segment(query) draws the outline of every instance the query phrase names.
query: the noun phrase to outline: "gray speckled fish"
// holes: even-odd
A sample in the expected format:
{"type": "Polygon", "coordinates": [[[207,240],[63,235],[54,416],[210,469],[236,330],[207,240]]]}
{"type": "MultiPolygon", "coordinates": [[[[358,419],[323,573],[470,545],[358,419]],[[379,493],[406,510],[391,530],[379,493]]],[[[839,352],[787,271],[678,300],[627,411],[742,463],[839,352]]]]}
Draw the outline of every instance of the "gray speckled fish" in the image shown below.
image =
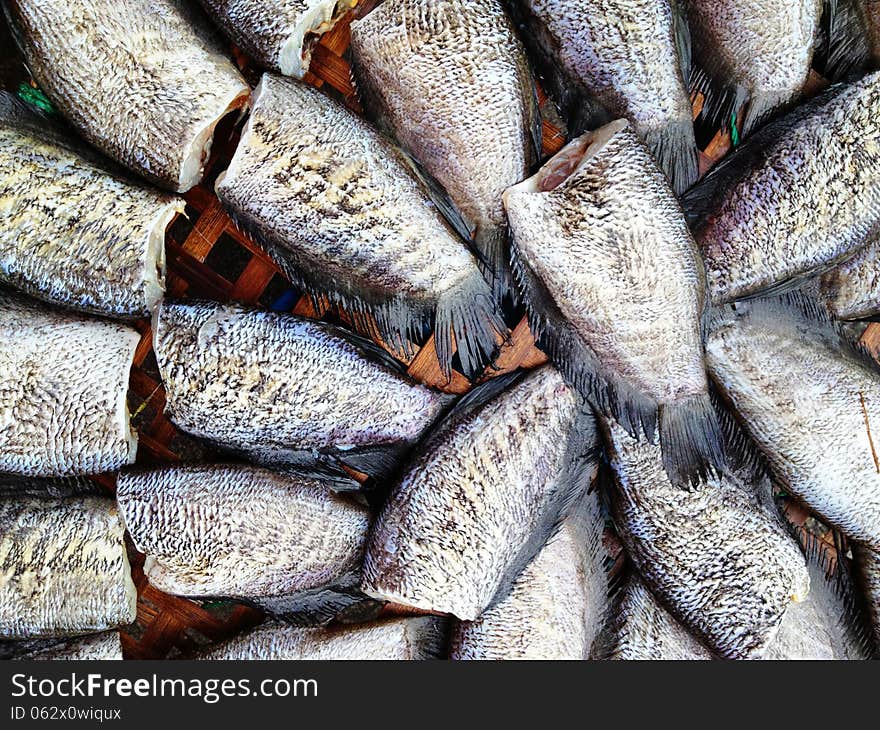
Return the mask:
{"type": "MultiPolygon", "coordinates": [[[[356,584],[370,520],[369,510],[332,493],[325,482],[312,476],[277,473],[247,465],[171,467],[149,472],[124,472],[118,479],[117,496],[122,518],[137,549],[147,556],[143,571],[152,585],[163,591],[187,597],[229,597],[269,605],[283,597],[302,597],[302,612],[308,611],[308,599],[313,598],[315,619],[328,618],[339,606],[324,607],[325,599],[333,599],[334,587],[346,588],[356,584]]],[[[292,612],[292,599],[285,612],[292,612]]]]}
{"type": "Polygon", "coordinates": [[[692,33],[695,67],[692,76],[692,90],[704,96],[703,114],[714,124],[725,124],[746,104],[742,125],[743,134],[747,134],[775,111],[791,104],[798,99],[809,75],[825,0],[684,0],[692,33]]]}
{"type": "Polygon", "coordinates": [[[231,40],[263,66],[289,76],[302,78],[308,69],[313,49],[321,34],[328,32],[346,12],[357,4],[359,0],[200,0],[201,4],[231,40]]]}
{"type": "Polygon", "coordinates": [[[166,413],[181,429],[262,462],[301,465],[323,464],[335,471],[343,464],[376,477],[387,473],[438,417],[453,398],[410,381],[388,355],[376,346],[335,327],[289,315],[247,310],[239,306],[204,302],[164,303],[159,309],[153,326],[155,354],[166,391],[166,413]]]}
{"type": "Polygon", "coordinates": [[[44,641],[34,642],[15,642],[21,644],[34,644],[18,654],[14,658],[20,660],[43,661],[94,661],[123,660],[121,637],[119,631],[109,631],[88,636],[57,642],[44,641]]]}
{"type": "Polygon", "coordinates": [[[638,135],[645,141],[678,193],[687,189],[698,178],[698,153],[692,121],[692,111],[687,89],[690,58],[689,35],[679,0],[599,0],[592,2],[572,2],[568,0],[517,0],[512,4],[516,15],[524,22],[526,43],[539,59],[541,68],[549,83],[550,92],[570,122],[571,131],[578,134],[616,117],[628,118],[638,135]],[[604,114],[595,108],[598,102],[604,114]]]}
{"type": "Polygon", "coordinates": [[[30,69],[43,91],[89,142],[134,171],[161,186],[183,192],[200,182],[210,151],[215,125],[229,112],[248,103],[249,86],[202,26],[204,19],[193,14],[193,8],[179,0],[8,0],[4,6],[30,69]]]}
{"type": "Polygon", "coordinates": [[[90,497],[63,499],[26,497],[0,499],[0,615],[0,638],[13,639],[72,636],[114,628],[133,622],[136,616],[136,591],[132,581],[123,538],[124,529],[115,504],[110,500],[90,497]]]}
{"type": "Polygon", "coordinates": [[[450,658],[458,660],[581,660],[589,658],[592,646],[605,618],[608,602],[609,583],[605,564],[606,554],[602,546],[604,524],[595,494],[591,493],[576,504],[557,532],[519,575],[508,595],[484,612],[475,622],[456,622],[452,630],[450,658]]]}
{"type": "MultiPolygon", "coordinates": [[[[809,560],[810,590],[804,601],[791,603],[786,610],[775,637],[759,658],[767,660],[863,660],[868,658],[868,649],[863,620],[855,604],[849,577],[839,569],[829,573],[824,562],[814,556],[809,560]]],[[[662,606],[637,576],[632,576],[623,590],[611,623],[612,645],[607,658],[623,660],[713,660],[713,654],[662,606]]]]}
{"type": "Polygon", "coordinates": [[[551,358],[571,382],[605,414],[614,415],[633,434],[643,431],[652,439],[658,421],[666,469],[675,483],[695,481],[724,463],[716,417],[710,403],[703,356],[702,320],[706,296],[702,263],[679,206],[662,173],[625,120],[618,120],[571,142],[533,176],[503,194],[512,233],[513,268],[527,304],[530,326],[551,358]]]}
{"type": "Polygon", "coordinates": [[[880,71],[849,84],[835,86],[824,94],[760,130],[688,193],[683,201],[706,266],[710,297],[715,304],[761,293],[795,286],[805,277],[841,262],[866,245],[880,226],[880,71]]]}
{"type": "Polygon", "coordinates": [[[821,277],[820,286],[821,295],[833,317],[844,320],[868,318],[880,314],[880,239],[875,237],[871,244],[821,277]]]}
{"type": "Polygon", "coordinates": [[[0,93],[0,281],[38,298],[83,311],[119,317],[147,316],[163,296],[165,267],[164,232],[175,214],[184,210],[184,201],[153,190],[113,171],[51,120],[6,93],[0,93]]]}
{"type": "Polygon", "coordinates": [[[136,331],[124,325],[53,310],[43,305],[0,290],[0,471],[28,476],[65,476],[113,471],[135,460],[137,437],[130,427],[126,400],[130,368],[140,337],[136,331]]]}
{"type": "Polygon", "coordinates": [[[672,485],[664,473],[659,446],[636,442],[616,422],[606,422],[608,452],[616,482],[610,491],[611,510],[621,539],[648,586],[689,629],[721,657],[734,659],[758,657],[773,639],[791,601],[805,599],[810,583],[803,555],[780,518],[772,499],[769,480],[754,480],[745,468],[712,479],[689,492],[672,485]]]}
{"type": "Polygon", "coordinates": [[[523,179],[537,158],[541,142],[541,123],[533,81],[522,46],[500,0],[386,0],[364,18],[352,23],[352,48],[356,76],[366,104],[394,133],[397,138],[446,190],[473,229],[474,244],[495,276],[499,293],[508,288],[506,226],[501,196],[505,189],[523,179]]]}
{"type": "Polygon", "coordinates": [[[715,316],[707,346],[707,360],[712,377],[767,461],[777,484],[806,503],[813,511],[858,541],[880,549],[880,472],[875,445],[880,427],[880,376],[867,359],[850,352],[833,325],[780,300],[756,300],[721,309],[715,316]]]}
{"type": "Polygon", "coordinates": [[[267,622],[252,630],[200,653],[198,658],[205,660],[421,660],[439,658],[443,652],[445,641],[443,622],[439,617],[420,617],[387,619],[356,625],[345,625],[322,628],[298,628],[275,622],[267,622]]]}
{"type": "Polygon", "coordinates": [[[482,371],[497,348],[496,340],[507,329],[496,310],[491,290],[466,244],[458,238],[429,198],[427,188],[413,175],[411,163],[399,150],[356,115],[310,86],[266,74],[254,93],[254,109],[228,170],[217,181],[217,194],[241,226],[254,235],[300,287],[343,306],[350,313],[378,326],[380,336],[397,350],[405,353],[434,329],[436,350],[442,368],[449,373],[456,342],[464,373],[472,377],[482,371]]]}
{"type": "Polygon", "coordinates": [[[433,612],[447,613],[471,622],[508,592],[517,575],[543,545],[555,525],[590,482],[595,470],[595,424],[592,416],[554,368],[547,366],[526,375],[499,378],[470,393],[426,441],[397,482],[372,530],[367,549],[362,587],[369,596],[433,612]]]}

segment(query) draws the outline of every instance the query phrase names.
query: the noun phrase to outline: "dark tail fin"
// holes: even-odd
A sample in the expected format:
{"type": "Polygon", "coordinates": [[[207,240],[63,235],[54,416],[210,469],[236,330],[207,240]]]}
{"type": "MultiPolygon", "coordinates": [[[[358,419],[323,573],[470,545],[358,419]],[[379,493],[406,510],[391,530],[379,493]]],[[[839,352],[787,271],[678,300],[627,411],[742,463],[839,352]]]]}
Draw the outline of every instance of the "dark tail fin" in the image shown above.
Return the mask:
{"type": "Polygon", "coordinates": [[[676,194],[681,194],[697,181],[699,174],[699,159],[693,124],[690,118],[672,123],[648,132],[644,140],[652,151],[657,161],[669,179],[676,194]]]}
{"type": "Polygon", "coordinates": [[[487,365],[491,363],[499,348],[499,339],[506,336],[507,328],[500,314],[497,302],[489,285],[480,273],[476,271],[451,290],[442,295],[437,306],[435,329],[435,340],[438,359],[446,375],[450,374],[452,355],[452,336],[454,336],[463,372],[471,381],[480,375],[487,365]]]}
{"type": "Polygon", "coordinates": [[[514,295],[509,257],[508,234],[506,226],[488,226],[478,226],[473,245],[478,257],[486,279],[492,283],[492,287],[496,301],[500,302],[506,297],[514,295]]]}
{"type": "Polygon", "coordinates": [[[660,406],[659,431],[664,467],[672,483],[686,488],[703,482],[712,474],[723,472],[726,460],[724,452],[721,428],[709,394],[705,393],[660,406]]]}

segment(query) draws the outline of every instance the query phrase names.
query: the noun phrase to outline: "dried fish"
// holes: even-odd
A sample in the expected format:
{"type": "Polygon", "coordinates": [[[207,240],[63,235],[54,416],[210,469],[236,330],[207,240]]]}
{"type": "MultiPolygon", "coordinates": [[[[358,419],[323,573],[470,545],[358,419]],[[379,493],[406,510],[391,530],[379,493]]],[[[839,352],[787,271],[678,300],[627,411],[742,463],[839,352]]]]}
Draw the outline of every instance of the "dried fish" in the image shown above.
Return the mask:
{"type": "Polygon", "coordinates": [[[310,86],[266,74],[254,93],[253,112],[228,170],[217,181],[217,194],[241,226],[252,233],[276,259],[291,279],[320,300],[327,298],[372,327],[378,326],[378,335],[403,354],[412,354],[412,342],[422,342],[433,328],[439,363],[449,376],[453,354],[453,335],[464,373],[473,377],[486,368],[506,327],[495,306],[489,284],[483,278],[474,256],[456,235],[430,201],[427,188],[412,174],[409,160],[364,121],[310,86]]]}
{"type": "Polygon", "coordinates": [[[507,594],[520,571],[541,548],[555,526],[589,484],[596,467],[595,425],[592,415],[554,369],[549,365],[527,375],[498,377],[469,394],[423,445],[395,485],[369,537],[362,588],[371,597],[434,612],[449,613],[462,620],[473,621],[507,594]]]}
{"type": "Polygon", "coordinates": [[[202,180],[216,125],[228,112],[246,106],[250,88],[233,65],[223,54],[194,8],[181,0],[9,0],[3,5],[32,74],[50,99],[90,143],[135,172],[168,189],[185,192],[202,180]]]}
{"type": "Polygon", "coordinates": [[[136,616],[136,592],[131,577],[123,536],[124,529],[115,505],[111,500],[91,497],[62,499],[28,497],[0,499],[0,594],[0,638],[13,639],[72,636],[115,628],[133,622],[136,616]]]}
{"type": "Polygon", "coordinates": [[[830,312],[835,318],[847,320],[869,318],[880,314],[880,239],[875,237],[869,245],[854,256],[821,276],[821,292],[830,312]]]}
{"type": "Polygon", "coordinates": [[[329,325],[284,314],[248,310],[236,305],[189,301],[185,303],[162,303],[153,325],[154,347],[166,395],[166,414],[182,429],[261,462],[311,466],[317,463],[339,474],[342,464],[377,477],[388,473],[450,403],[451,397],[408,381],[397,363],[376,345],[329,325]]]}
{"type": "Polygon", "coordinates": [[[136,331],[124,325],[53,310],[0,289],[0,471],[27,476],[62,476],[94,474],[115,470],[135,460],[137,437],[130,427],[126,400],[130,368],[140,337],[136,331]]]}
{"type": "Polygon", "coordinates": [[[603,413],[615,416],[633,435],[643,430],[651,439],[658,423],[666,470],[676,484],[699,480],[724,463],[716,417],[707,390],[701,325],[706,296],[703,267],[678,203],[650,155],[625,120],[619,120],[573,141],[532,177],[503,194],[513,237],[513,267],[527,303],[531,328],[552,359],[571,382],[603,413]]]}

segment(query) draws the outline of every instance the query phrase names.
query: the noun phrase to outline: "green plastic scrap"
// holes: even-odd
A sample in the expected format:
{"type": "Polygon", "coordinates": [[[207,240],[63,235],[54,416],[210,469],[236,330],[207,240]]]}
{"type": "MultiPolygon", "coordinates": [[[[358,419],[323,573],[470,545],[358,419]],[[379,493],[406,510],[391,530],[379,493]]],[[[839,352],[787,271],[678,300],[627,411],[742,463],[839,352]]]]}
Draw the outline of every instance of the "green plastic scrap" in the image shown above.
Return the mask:
{"type": "Polygon", "coordinates": [[[26,83],[22,83],[19,87],[18,92],[18,96],[23,100],[35,106],[48,113],[55,113],[55,108],[43,92],[38,88],[33,87],[26,83]]]}
{"type": "Polygon", "coordinates": [[[735,111],[731,116],[731,122],[730,120],[731,130],[731,139],[733,146],[737,146],[740,141],[739,133],[737,125],[737,116],[735,111]]]}

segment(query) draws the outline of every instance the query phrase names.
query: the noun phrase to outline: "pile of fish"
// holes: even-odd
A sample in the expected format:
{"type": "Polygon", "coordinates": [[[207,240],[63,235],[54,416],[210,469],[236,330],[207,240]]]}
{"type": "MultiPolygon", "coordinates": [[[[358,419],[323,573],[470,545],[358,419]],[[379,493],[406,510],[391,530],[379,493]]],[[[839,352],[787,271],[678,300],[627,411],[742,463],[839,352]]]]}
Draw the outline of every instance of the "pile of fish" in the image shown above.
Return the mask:
{"type": "Polygon", "coordinates": [[[141,552],[145,579],[157,590],[195,601],[246,604],[262,611],[265,622],[224,642],[200,646],[191,656],[204,659],[870,659],[880,652],[880,368],[856,336],[880,313],[880,6],[878,0],[604,0],[587,4],[555,0],[200,0],[2,0],[5,21],[35,84],[16,95],[0,91],[0,658],[119,658],[138,607],[128,556],[141,552]],[[214,136],[228,115],[242,133],[214,184],[221,205],[299,290],[324,303],[340,324],[226,302],[165,298],[165,233],[185,207],[181,194],[206,181],[214,136]],[[130,368],[150,347],[149,332],[169,420],[221,457],[219,463],[140,464],[127,401],[130,368]],[[321,35],[350,20],[353,78],[365,117],[304,81],[321,35]],[[549,363],[528,371],[498,372],[511,324],[523,315],[549,363]],[[430,338],[442,375],[472,381],[465,396],[414,381],[404,365],[430,338]],[[224,35],[266,71],[251,89],[226,50],[224,35]],[[714,168],[697,141],[721,128],[734,147],[714,168]],[[568,141],[548,160],[542,152],[542,128],[564,122],[568,141]],[[114,475],[112,497],[92,477],[114,475]],[[816,67],[832,85],[817,92],[816,67]]]}

